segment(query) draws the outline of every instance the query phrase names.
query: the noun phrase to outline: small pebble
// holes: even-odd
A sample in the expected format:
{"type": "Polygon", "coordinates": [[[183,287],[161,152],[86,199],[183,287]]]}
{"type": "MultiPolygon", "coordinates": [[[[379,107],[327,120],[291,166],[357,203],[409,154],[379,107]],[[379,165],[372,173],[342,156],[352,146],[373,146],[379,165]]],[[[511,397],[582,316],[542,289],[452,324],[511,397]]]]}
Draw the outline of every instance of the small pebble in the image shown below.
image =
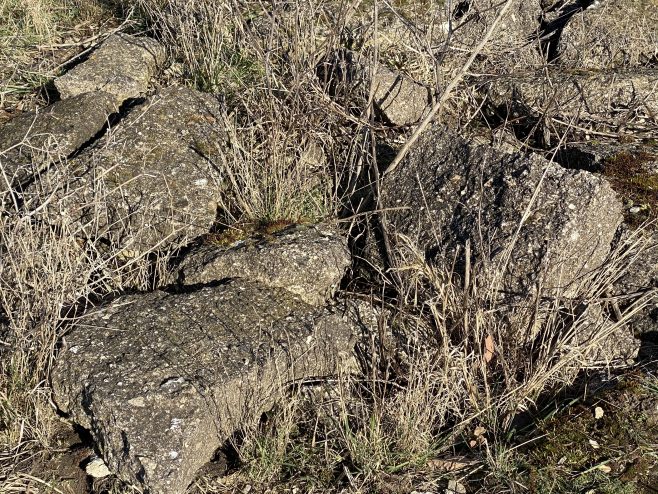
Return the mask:
{"type": "Polygon", "coordinates": [[[110,471],[102,459],[98,457],[94,457],[91,461],[89,461],[85,467],[85,470],[88,475],[95,478],[102,478],[111,475],[110,471]]]}
{"type": "Polygon", "coordinates": [[[640,212],[641,208],[637,206],[634,206],[630,208],[629,211],[631,214],[636,214],[640,212]]]}

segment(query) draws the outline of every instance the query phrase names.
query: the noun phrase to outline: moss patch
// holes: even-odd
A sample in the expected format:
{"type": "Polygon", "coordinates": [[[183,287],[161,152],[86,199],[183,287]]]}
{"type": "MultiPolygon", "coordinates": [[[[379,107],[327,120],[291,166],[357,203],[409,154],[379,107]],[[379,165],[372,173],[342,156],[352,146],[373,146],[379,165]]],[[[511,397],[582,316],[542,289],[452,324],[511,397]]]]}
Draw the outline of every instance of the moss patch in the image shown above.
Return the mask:
{"type": "Polygon", "coordinates": [[[654,488],[658,483],[658,380],[653,376],[631,375],[616,387],[595,398],[573,407],[541,424],[537,435],[540,439],[519,452],[519,460],[523,468],[522,482],[532,493],[562,493],[587,492],[618,494],[647,494],[655,492],[654,488]]]}
{"type": "Polygon", "coordinates": [[[275,220],[273,221],[251,222],[233,225],[218,232],[208,234],[203,237],[203,243],[227,247],[251,237],[262,237],[275,234],[297,223],[287,220],[275,220]]]}
{"type": "Polygon", "coordinates": [[[644,151],[636,152],[624,151],[605,160],[603,173],[607,177],[615,191],[621,195],[627,207],[626,216],[627,223],[632,226],[638,226],[648,220],[654,220],[658,218],[658,174],[649,172],[646,166],[647,164],[658,160],[658,156],[644,151]],[[629,207],[640,207],[640,212],[634,213],[628,212],[629,207]]]}

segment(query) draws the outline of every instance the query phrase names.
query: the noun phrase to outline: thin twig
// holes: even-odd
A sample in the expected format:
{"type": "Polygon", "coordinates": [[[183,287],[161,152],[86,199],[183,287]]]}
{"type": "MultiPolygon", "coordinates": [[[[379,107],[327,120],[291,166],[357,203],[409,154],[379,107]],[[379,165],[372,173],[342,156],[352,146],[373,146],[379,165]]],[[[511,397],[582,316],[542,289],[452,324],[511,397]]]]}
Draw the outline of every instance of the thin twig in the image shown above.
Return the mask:
{"type": "Polygon", "coordinates": [[[512,0],[507,0],[489,29],[485,34],[482,40],[476,47],[467,61],[459,72],[453,79],[443,92],[441,96],[421,123],[398,153],[394,159],[382,175],[385,176],[393,172],[408,153],[413,145],[418,139],[422,133],[432,121],[443,105],[451,95],[452,92],[465,76],[468,70],[475,60],[477,56],[483,49],[493,34],[498,24],[509,8],[512,4],[512,0]]]}

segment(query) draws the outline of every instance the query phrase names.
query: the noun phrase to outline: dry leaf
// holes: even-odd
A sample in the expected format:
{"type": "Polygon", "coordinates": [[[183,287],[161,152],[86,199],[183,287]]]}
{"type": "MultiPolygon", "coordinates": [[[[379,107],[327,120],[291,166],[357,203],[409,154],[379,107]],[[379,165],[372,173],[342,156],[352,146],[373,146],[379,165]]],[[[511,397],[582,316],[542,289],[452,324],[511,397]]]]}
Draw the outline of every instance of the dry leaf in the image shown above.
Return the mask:
{"type": "Polygon", "coordinates": [[[474,460],[468,460],[464,458],[456,457],[458,458],[434,459],[427,461],[427,467],[432,470],[437,471],[449,472],[456,471],[463,469],[476,463],[474,460]]]}
{"type": "Polygon", "coordinates": [[[477,426],[474,431],[474,437],[476,437],[476,438],[483,435],[487,432],[486,428],[482,426],[477,426]]]}
{"type": "Polygon", "coordinates": [[[604,411],[600,406],[596,406],[594,410],[594,416],[596,420],[601,419],[604,415],[604,411]]]}
{"type": "Polygon", "coordinates": [[[491,335],[487,335],[484,342],[485,348],[484,356],[485,362],[489,363],[493,358],[494,356],[494,351],[495,349],[493,337],[491,335]]]}
{"type": "Polygon", "coordinates": [[[597,466],[597,469],[603,472],[604,473],[609,473],[613,470],[607,465],[603,464],[597,466]]]}
{"type": "Polygon", "coordinates": [[[590,438],[589,443],[594,449],[599,449],[600,447],[599,443],[596,441],[591,439],[590,438]]]}

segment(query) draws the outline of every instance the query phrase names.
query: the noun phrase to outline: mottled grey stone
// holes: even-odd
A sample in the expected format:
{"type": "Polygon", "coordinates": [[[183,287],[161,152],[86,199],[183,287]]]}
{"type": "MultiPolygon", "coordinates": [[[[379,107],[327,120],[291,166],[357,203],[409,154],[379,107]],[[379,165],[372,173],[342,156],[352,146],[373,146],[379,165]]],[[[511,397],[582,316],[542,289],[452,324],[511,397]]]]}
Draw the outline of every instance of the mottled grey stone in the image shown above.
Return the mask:
{"type": "Polygon", "coordinates": [[[257,281],[267,286],[283,288],[297,295],[307,303],[314,305],[322,304],[333,295],[351,261],[346,239],[335,229],[327,225],[297,226],[272,235],[240,241],[231,246],[221,246],[209,244],[199,246],[187,253],[173,274],[173,280],[186,285],[202,284],[229,278],[240,278],[257,281]]]}
{"type": "Polygon", "coordinates": [[[150,81],[157,69],[164,62],[165,52],[164,47],[154,40],[147,37],[137,37],[122,33],[109,36],[93,53],[89,58],[55,80],[55,85],[63,100],[90,91],[103,91],[113,95],[116,103],[120,105],[127,99],[142,96],[146,93],[150,81]]]}
{"type": "Polygon", "coordinates": [[[566,296],[573,291],[572,283],[604,262],[617,228],[622,221],[621,204],[607,182],[588,172],[567,170],[536,155],[505,154],[484,146],[474,146],[446,130],[434,129],[427,133],[395,172],[386,176],[381,188],[381,205],[384,224],[392,236],[403,234],[417,244],[427,257],[448,270],[457,256],[457,270],[467,239],[471,243],[474,262],[481,261],[489,274],[502,290],[511,294],[526,295],[535,292],[541,286],[545,294],[557,290],[566,296]]]}
{"type": "Polygon", "coordinates": [[[251,425],[282,396],[282,386],[294,380],[337,373],[344,359],[350,359],[353,344],[351,325],[331,309],[311,307],[286,290],[269,288],[248,281],[234,281],[219,286],[207,287],[188,293],[172,294],[161,292],[125,296],[82,317],[65,337],[66,347],[58,357],[52,380],[56,404],[77,423],[90,430],[108,467],[122,479],[144,485],[151,493],[181,494],[198,471],[229,436],[242,426],[251,425]]]}
{"type": "Polygon", "coordinates": [[[427,88],[403,75],[392,71],[380,64],[370,76],[374,89],[374,103],[376,108],[385,118],[390,123],[397,126],[412,125],[421,120],[429,108],[429,93],[427,88]]]}
{"type": "Polygon", "coordinates": [[[64,167],[57,167],[41,178],[29,195],[30,207],[39,207],[40,198],[50,198],[47,207],[48,219],[66,217],[80,224],[80,235],[89,238],[103,237],[123,248],[125,255],[135,255],[176,243],[181,243],[208,231],[215,220],[218,190],[213,178],[210,156],[226,139],[218,120],[222,110],[219,102],[212,96],[184,87],[169,87],[132,109],[126,118],[94,146],[86,150],[64,167]]]}
{"type": "Polygon", "coordinates": [[[19,115],[0,127],[0,164],[2,171],[0,178],[0,194],[15,186],[19,185],[33,175],[42,171],[53,162],[67,158],[89,141],[107,124],[108,116],[117,111],[112,96],[103,92],[89,92],[67,100],[59,101],[38,111],[19,115]]]}
{"type": "Polygon", "coordinates": [[[559,39],[558,50],[560,63],[568,67],[594,69],[606,69],[646,65],[658,61],[658,4],[653,0],[604,0],[599,7],[582,10],[572,17],[562,31],[559,39]]]}

